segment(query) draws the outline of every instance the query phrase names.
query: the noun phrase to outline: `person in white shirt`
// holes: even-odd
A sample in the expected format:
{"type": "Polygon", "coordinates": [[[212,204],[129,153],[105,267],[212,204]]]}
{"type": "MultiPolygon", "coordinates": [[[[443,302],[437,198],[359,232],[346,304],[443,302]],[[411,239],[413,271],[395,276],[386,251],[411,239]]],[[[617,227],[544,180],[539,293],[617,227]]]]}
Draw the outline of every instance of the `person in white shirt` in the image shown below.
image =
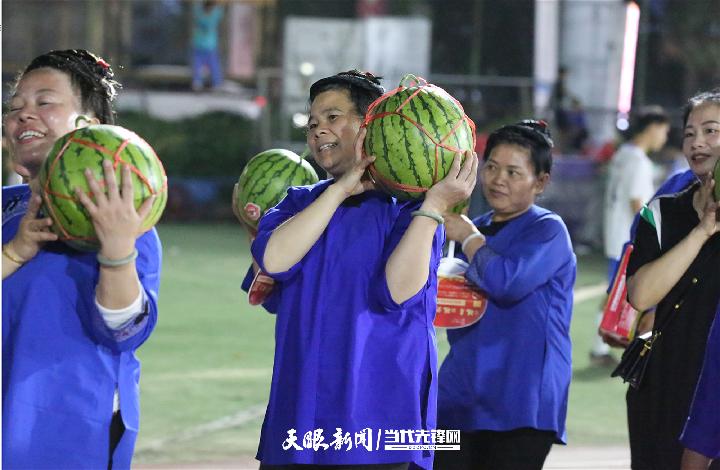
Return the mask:
{"type": "MultiPolygon", "coordinates": [[[[633,117],[629,131],[629,138],[614,154],[609,164],[604,203],[604,251],[608,261],[608,282],[611,284],[621,258],[623,247],[630,235],[630,230],[634,217],[655,192],[653,164],[647,154],[660,150],[665,145],[670,127],[668,114],[660,106],[651,106],[642,109],[633,117]]],[[[615,361],[609,353],[609,347],[598,334],[595,339],[590,354],[591,363],[595,365],[612,365],[615,361]]],[[[598,325],[602,317],[602,311],[598,315],[598,325]]]]}

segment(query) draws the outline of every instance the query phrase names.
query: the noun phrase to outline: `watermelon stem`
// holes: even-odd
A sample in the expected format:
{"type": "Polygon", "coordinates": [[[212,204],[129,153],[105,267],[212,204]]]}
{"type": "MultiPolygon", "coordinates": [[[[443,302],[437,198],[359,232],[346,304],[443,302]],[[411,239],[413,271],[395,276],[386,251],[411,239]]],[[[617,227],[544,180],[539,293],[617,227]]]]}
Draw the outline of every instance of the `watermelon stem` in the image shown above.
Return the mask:
{"type": "Polygon", "coordinates": [[[427,85],[427,81],[423,78],[417,76],[413,74],[406,74],[401,80],[399,84],[400,87],[406,87],[408,88],[418,86],[423,87],[427,85]]]}

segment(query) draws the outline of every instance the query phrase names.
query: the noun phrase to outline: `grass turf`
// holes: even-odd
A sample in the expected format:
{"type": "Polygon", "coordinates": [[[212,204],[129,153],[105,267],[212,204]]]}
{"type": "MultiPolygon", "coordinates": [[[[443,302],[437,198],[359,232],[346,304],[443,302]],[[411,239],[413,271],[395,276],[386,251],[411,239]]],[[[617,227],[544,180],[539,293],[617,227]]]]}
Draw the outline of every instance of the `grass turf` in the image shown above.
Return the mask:
{"type": "MultiPolygon", "coordinates": [[[[143,365],[141,381],[141,429],[136,449],[135,463],[167,463],[225,461],[241,456],[254,455],[265,405],[267,401],[273,358],[273,338],[274,318],[259,307],[251,307],[239,287],[250,260],[247,238],[239,225],[162,224],[158,228],[164,247],[163,269],[160,296],[160,318],[155,332],[138,353],[143,365]]],[[[599,299],[593,298],[576,305],[571,330],[573,341],[573,377],[567,421],[569,444],[596,445],[624,444],[627,438],[624,411],[624,387],[619,379],[609,379],[609,370],[590,367],[588,357],[599,299]]],[[[580,257],[577,287],[590,286],[605,281],[605,261],[597,256],[580,257]]],[[[440,332],[437,337],[440,356],[444,357],[448,348],[444,333],[440,332]]]]}

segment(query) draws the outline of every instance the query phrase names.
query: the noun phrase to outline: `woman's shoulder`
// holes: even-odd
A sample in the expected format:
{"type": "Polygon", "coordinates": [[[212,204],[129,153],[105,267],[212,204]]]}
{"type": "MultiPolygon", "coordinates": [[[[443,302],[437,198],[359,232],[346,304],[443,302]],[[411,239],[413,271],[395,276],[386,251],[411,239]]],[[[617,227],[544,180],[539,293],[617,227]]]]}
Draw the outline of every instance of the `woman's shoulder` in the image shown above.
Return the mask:
{"type": "Polygon", "coordinates": [[[659,211],[663,212],[676,211],[687,211],[688,209],[692,210],[692,204],[694,193],[699,187],[699,181],[696,181],[681,189],[675,191],[659,194],[652,198],[648,205],[649,208],[655,212],[659,211]]]}
{"type": "Polygon", "coordinates": [[[566,226],[561,216],[552,210],[536,205],[532,205],[528,212],[528,216],[532,218],[532,224],[539,224],[561,228],[566,230],[566,226]]]}

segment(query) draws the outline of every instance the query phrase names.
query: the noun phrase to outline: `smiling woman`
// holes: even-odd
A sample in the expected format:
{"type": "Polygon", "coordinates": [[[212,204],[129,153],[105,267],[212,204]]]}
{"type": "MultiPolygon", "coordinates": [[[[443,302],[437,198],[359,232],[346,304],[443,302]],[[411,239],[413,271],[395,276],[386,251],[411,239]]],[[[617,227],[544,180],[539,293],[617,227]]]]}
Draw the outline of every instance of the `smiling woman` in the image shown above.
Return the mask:
{"type": "MultiPolygon", "coordinates": [[[[639,389],[629,388],[627,395],[628,425],[633,466],[638,468],[671,469],[680,468],[683,449],[678,439],[688,416],[689,408],[702,365],[708,335],[720,297],[720,277],[717,270],[720,265],[720,206],[713,198],[713,169],[720,158],[720,90],[695,95],[686,105],[683,124],[684,131],[683,152],[697,180],[683,191],[654,198],[642,211],[628,268],[628,298],[636,309],[642,310],[656,305],[653,352],[648,361],[642,385],[639,389]],[[662,336],[656,329],[662,327],[662,336]]],[[[715,462],[711,468],[720,468],[720,462],[715,462]]],[[[702,412],[714,413],[715,409],[702,412]]]]}
{"type": "Polygon", "coordinates": [[[2,468],[129,468],[139,421],[138,394],[139,364],[133,352],[148,338],[156,323],[161,247],[154,228],[142,235],[142,222],[149,212],[152,196],[136,211],[133,202],[134,191],[129,166],[123,168],[121,181],[117,181],[112,166],[106,160],[102,182],[85,171],[89,192],[77,194],[91,218],[101,246],[98,253],[79,252],[61,243],[49,230],[50,218],[38,218],[41,198],[30,190],[37,185],[38,173],[55,141],[70,131],[92,123],[113,123],[112,105],[118,85],[109,64],[85,50],[51,51],[35,58],[17,78],[4,122],[10,153],[16,169],[30,184],[3,188],[2,237],[3,274],[2,297],[2,408],[2,468]]]}
{"type": "Polygon", "coordinates": [[[363,445],[338,451],[336,446],[324,452],[303,451],[299,444],[306,433],[355,436],[369,429],[413,429],[429,433],[434,428],[436,387],[436,350],[432,321],[436,307],[436,271],[443,241],[440,214],[470,196],[477,174],[477,157],[467,153],[463,167],[457,154],[449,175],[428,190],[425,201],[402,202],[376,189],[364,176],[366,167],[374,158],[362,155],[364,132],[359,129],[367,106],[384,92],[376,77],[353,70],[319,80],[310,89],[311,108],[307,142],[315,159],[333,178],[310,186],[290,187],[286,198],[262,217],[252,249],[253,257],[276,283],[270,300],[265,306],[276,311],[275,350],[271,391],[257,455],[263,469],[295,468],[295,464],[350,465],[354,468],[406,469],[411,465],[426,469],[432,468],[432,452],[415,449],[369,451],[363,445]]]}

